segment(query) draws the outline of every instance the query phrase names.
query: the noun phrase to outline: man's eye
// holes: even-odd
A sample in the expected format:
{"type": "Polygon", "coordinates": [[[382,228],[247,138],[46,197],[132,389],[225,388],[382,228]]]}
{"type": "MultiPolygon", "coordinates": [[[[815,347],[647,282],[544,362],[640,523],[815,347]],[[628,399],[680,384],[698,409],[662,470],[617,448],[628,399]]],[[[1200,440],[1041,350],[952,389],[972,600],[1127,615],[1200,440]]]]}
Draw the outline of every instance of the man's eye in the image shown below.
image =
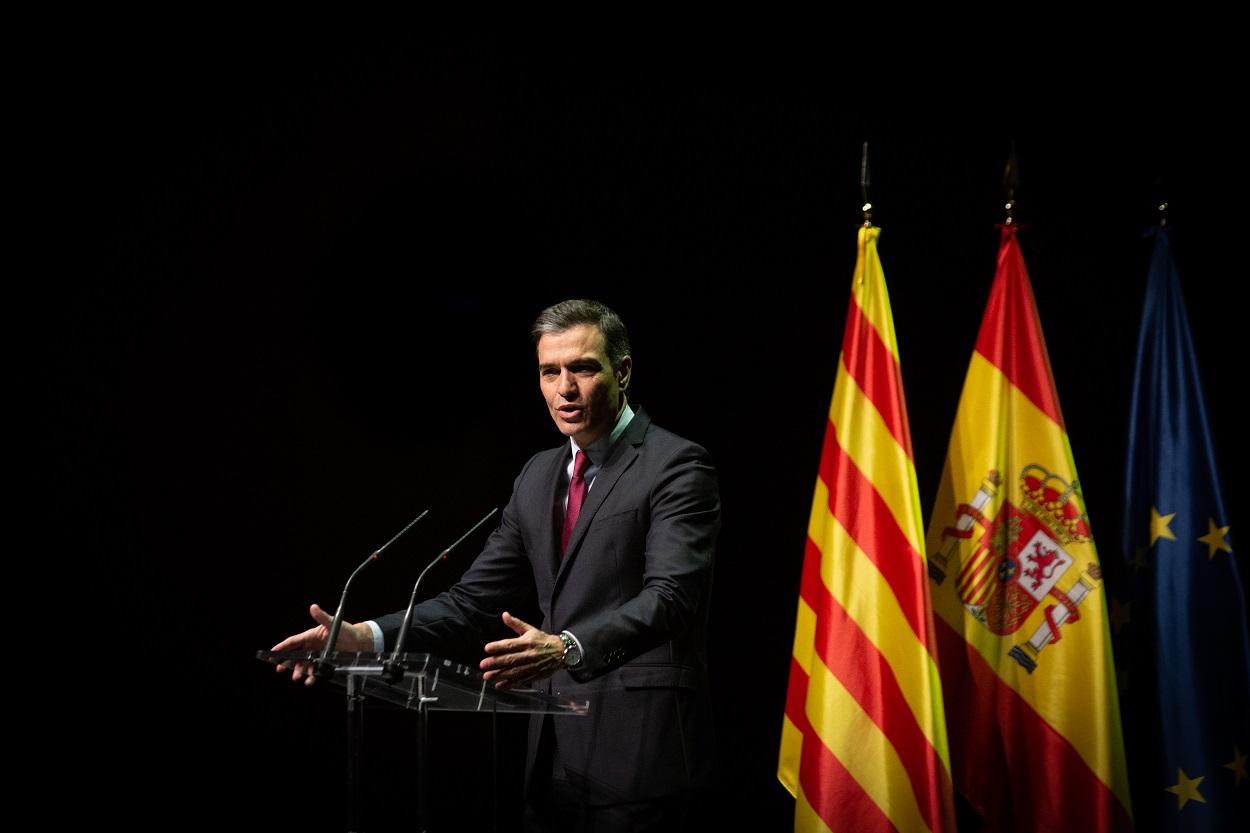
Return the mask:
{"type": "Polygon", "coordinates": [[[545,377],[553,377],[557,375],[557,371],[552,368],[545,368],[541,370],[541,375],[545,377]]]}

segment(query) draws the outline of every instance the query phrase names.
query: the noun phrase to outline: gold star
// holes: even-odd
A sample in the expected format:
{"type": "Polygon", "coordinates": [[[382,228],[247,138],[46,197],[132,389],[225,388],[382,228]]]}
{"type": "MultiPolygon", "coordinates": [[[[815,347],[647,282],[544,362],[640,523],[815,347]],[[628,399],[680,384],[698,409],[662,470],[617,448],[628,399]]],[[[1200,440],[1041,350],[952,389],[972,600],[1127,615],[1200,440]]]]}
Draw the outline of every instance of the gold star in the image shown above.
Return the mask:
{"type": "Polygon", "coordinates": [[[1151,537],[1150,544],[1153,546],[1159,538],[1175,541],[1176,537],[1170,529],[1169,525],[1177,513],[1163,515],[1158,512],[1157,508],[1152,506],[1150,526],[1151,537]]]}
{"type": "Polygon", "coordinates": [[[1193,800],[1206,803],[1198,789],[1205,776],[1200,776],[1191,780],[1182,769],[1178,768],[1178,783],[1165,790],[1178,796],[1179,801],[1178,812],[1182,809],[1189,800],[1193,800]]]}
{"type": "Polygon", "coordinates": [[[1110,615],[1111,621],[1115,634],[1118,636],[1125,625],[1129,623],[1131,619],[1131,614],[1130,610],[1132,602],[1125,602],[1121,603],[1118,598],[1111,596],[1111,608],[1110,615]]]}
{"type": "Polygon", "coordinates": [[[1224,767],[1233,771],[1235,775],[1235,786],[1239,786],[1244,779],[1250,778],[1250,773],[1247,772],[1247,755],[1240,752],[1238,747],[1234,745],[1234,756],[1232,761],[1223,765],[1224,767]]]}
{"type": "Polygon", "coordinates": [[[1231,546],[1225,538],[1230,528],[1230,526],[1218,527],[1213,519],[1209,519],[1209,531],[1206,535],[1199,538],[1197,540],[1207,545],[1209,549],[1208,559],[1212,559],[1217,550],[1232,553],[1231,546]]]}

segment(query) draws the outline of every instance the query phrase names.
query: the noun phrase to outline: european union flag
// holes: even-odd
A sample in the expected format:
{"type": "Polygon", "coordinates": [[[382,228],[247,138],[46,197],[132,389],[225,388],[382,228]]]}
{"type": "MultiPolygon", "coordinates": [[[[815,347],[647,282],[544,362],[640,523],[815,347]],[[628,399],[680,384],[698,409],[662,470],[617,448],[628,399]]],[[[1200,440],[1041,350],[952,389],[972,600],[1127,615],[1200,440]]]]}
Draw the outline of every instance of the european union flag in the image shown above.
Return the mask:
{"type": "Polygon", "coordinates": [[[1136,825],[1139,830],[1250,831],[1250,638],[1247,633],[1245,592],[1222,499],[1192,339],[1166,227],[1156,228],[1139,337],[1129,425],[1123,538],[1126,575],[1111,614],[1124,673],[1122,701],[1136,825]]]}

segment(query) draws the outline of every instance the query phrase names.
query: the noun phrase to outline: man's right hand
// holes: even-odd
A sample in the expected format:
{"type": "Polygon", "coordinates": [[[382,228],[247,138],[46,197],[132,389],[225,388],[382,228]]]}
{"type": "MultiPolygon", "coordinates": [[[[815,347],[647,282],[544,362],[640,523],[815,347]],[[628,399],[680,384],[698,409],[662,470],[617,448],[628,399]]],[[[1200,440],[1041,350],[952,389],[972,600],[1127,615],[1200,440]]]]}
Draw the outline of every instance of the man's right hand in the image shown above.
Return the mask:
{"type": "MultiPolygon", "coordinates": [[[[310,616],[319,624],[303,632],[290,636],[273,646],[272,651],[320,651],[325,647],[333,617],[313,603],[309,609],[310,616]]],[[[373,632],[367,624],[342,622],[335,650],[345,652],[368,652],[374,649],[373,632]]],[[[315,680],[311,663],[304,662],[284,663],[277,664],[276,670],[280,673],[292,668],[292,681],[304,680],[306,685],[311,685],[315,680]]]]}

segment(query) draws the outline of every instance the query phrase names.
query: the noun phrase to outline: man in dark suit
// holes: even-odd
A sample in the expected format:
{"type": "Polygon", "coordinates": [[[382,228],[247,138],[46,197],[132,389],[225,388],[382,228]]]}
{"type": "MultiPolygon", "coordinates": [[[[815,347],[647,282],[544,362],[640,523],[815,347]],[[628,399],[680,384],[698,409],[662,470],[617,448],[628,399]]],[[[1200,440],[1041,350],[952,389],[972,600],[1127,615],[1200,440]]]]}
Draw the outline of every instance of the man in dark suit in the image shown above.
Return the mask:
{"type": "MultiPolygon", "coordinates": [[[[626,400],[632,367],[627,331],[617,315],[601,303],[578,300],[545,309],[533,326],[541,388],[553,421],[569,441],[531,458],[515,481],[513,494],[484,550],[452,589],[416,607],[409,645],[431,648],[462,642],[466,633],[485,633],[501,619],[516,636],[485,644],[484,677],[502,687],[534,683],[559,696],[590,701],[586,718],[535,717],[531,724],[527,772],[527,825],[534,829],[636,830],[671,829],[690,809],[690,798],[709,782],[712,767],[711,710],[708,701],[705,644],[713,555],[719,524],[719,497],[714,469],[704,449],[659,427],[626,400]],[[510,615],[535,599],[543,620],[536,627],[510,615]]],[[[340,650],[379,650],[395,642],[403,617],[399,613],[344,627],[340,650]]],[[[314,605],[311,612],[320,625],[274,646],[276,650],[318,647],[324,640],[330,616],[314,605]]],[[[295,667],[293,679],[307,676],[307,668],[295,667]]]]}

